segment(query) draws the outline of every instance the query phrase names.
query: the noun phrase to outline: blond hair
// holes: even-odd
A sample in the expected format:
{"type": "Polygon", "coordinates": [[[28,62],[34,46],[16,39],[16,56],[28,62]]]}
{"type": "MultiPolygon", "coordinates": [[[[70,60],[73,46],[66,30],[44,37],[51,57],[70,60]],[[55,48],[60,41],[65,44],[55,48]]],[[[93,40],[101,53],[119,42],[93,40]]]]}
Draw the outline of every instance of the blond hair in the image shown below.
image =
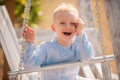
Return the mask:
{"type": "Polygon", "coordinates": [[[79,17],[79,14],[76,8],[71,4],[61,3],[63,4],[61,4],[54,10],[53,15],[53,19],[54,19],[57,13],[60,12],[64,11],[69,12],[74,12],[76,15],[77,16],[79,17]]]}

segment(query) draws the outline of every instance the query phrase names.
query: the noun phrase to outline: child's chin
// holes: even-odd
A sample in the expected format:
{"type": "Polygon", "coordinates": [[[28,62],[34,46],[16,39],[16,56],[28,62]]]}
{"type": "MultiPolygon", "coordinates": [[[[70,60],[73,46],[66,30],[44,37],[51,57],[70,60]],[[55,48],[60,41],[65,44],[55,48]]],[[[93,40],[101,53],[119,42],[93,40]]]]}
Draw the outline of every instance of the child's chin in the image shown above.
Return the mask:
{"type": "Polygon", "coordinates": [[[67,37],[63,39],[67,42],[68,42],[72,40],[73,38],[74,37],[70,38],[72,37],[67,37]]]}

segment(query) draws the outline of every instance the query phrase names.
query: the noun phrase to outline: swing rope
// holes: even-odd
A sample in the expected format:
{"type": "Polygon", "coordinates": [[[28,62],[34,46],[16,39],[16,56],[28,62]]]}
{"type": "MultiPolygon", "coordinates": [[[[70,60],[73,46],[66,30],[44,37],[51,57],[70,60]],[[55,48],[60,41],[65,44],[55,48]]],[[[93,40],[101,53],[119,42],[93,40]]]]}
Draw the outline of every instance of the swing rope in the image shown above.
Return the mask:
{"type": "MultiPolygon", "coordinates": [[[[24,11],[24,15],[23,24],[23,28],[25,28],[24,24],[28,24],[29,13],[30,11],[31,4],[31,0],[26,0],[25,8],[24,11]]],[[[24,46],[22,44],[22,51],[20,57],[20,61],[18,70],[21,71],[22,69],[22,65],[24,54],[24,46]]],[[[20,73],[20,75],[19,80],[22,80],[22,73],[20,73]]],[[[18,77],[17,76],[17,78],[18,78],[18,77]]]]}
{"type": "Polygon", "coordinates": [[[112,80],[111,75],[110,66],[108,61],[106,61],[105,50],[105,48],[103,38],[102,25],[101,17],[100,10],[100,2],[99,1],[101,0],[96,0],[96,6],[95,4],[96,8],[97,21],[98,25],[98,38],[100,45],[101,53],[102,57],[103,55],[104,61],[101,65],[102,65],[102,68],[103,80],[112,80]]]}

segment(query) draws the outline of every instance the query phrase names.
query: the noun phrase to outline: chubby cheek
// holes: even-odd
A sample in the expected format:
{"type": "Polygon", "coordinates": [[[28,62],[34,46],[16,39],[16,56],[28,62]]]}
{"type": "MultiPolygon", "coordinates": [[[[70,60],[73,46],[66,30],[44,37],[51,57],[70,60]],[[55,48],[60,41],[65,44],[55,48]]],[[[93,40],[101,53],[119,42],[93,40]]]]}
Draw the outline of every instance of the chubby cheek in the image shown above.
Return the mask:
{"type": "Polygon", "coordinates": [[[74,34],[76,34],[76,28],[74,28],[73,31],[74,34]]]}
{"type": "Polygon", "coordinates": [[[77,33],[76,30],[73,34],[74,37],[77,33]]]}
{"type": "Polygon", "coordinates": [[[63,35],[63,31],[59,29],[60,30],[56,30],[56,34],[59,36],[63,35]]]}

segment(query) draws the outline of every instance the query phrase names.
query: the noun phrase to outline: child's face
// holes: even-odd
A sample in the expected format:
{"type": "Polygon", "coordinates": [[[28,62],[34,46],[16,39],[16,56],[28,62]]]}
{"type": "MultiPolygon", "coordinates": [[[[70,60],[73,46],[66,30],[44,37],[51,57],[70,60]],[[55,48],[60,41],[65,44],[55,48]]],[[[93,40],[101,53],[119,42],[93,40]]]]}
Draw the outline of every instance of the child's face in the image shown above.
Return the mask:
{"type": "Polygon", "coordinates": [[[58,39],[66,42],[67,41],[74,39],[73,38],[76,34],[76,23],[78,19],[78,15],[77,17],[76,14],[73,12],[59,12],[55,15],[54,19],[54,23],[52,27],[52,29],[56,32],[57,36],[58,39]]]}

